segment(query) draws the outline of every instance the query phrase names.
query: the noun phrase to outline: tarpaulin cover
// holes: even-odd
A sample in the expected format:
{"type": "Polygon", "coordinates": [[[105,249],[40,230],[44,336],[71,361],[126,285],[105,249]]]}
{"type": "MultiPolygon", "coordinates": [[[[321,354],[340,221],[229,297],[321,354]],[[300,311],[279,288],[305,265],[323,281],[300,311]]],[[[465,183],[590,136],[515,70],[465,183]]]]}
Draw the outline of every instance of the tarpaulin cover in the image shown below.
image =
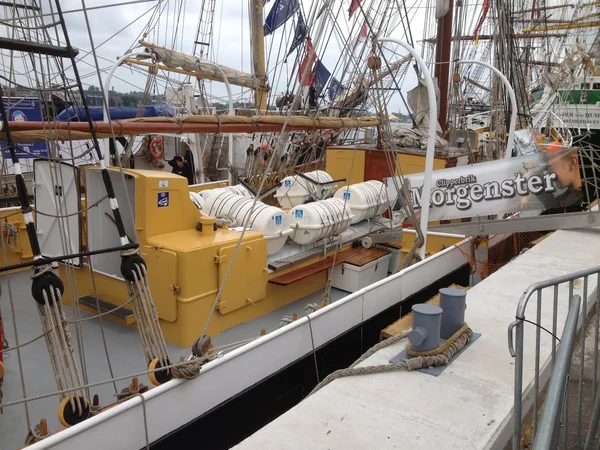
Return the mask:
{"type": "MultiPolygon", "coordinates": [[[[144,107],[142,117],[175,117],[174,109],[165,104],[160,105],[148,105],[144,107]]],[[[71,106],[57,115],[55,121],[66,121],[69,119],[72,121],[87,121],[88,118],[82,106],[75,107],[71,106]]],[[[118,120],[131,119],[136,117],[138,112],[138,107],[111,107],[109,110],[111,120],[118,120]]],[[[90,107],[89,109],[93,121],[104,121],[104,116],[103,107],[90,107]]]]}

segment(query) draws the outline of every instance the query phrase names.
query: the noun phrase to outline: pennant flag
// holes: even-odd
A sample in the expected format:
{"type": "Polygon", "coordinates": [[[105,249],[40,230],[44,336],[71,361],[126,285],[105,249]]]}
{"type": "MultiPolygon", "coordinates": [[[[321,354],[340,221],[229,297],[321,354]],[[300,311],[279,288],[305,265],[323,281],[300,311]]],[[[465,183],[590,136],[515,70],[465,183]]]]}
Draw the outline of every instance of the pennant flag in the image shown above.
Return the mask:
{"type": "Polygon", "coordinates": [[[317,60],[313,72],[313,85],[315,89],[317,97],[320,96],[323,89],[329,79],[331,74],[327,68],[322,64],[321,60],[317,60]]]}
{"type": "Polygon", "coordinates": [[[276,0],[265,21],[264,30],[264,35],[266,36],[270,34],[286,22],[295,12],[299,7],[298,0],[276,0]]]}
{"type": "Polygon", "coordinates": [[[298,15],[298,20],[296,28],[294,37],[286,58],[307,38],[308,30],[305,23],[301,11],[298,15]]]}
{"type": "Polygon", "coordinates": [[[484,0],[482,6],[482,14],[475,28],[474,33],[474,45],[477,45],[479,40],[479,33],[484,23],[486,18],[489,11],[490,4],[489,0],[484,0]]]}
{"type": "Polygon", "coordinates": [[[299,73],[298,78],[299,82],[304,86],[311,86],[313,82],[313,74],[310,70],[312,66],[317,58],[317,56],[313,48],[310,38],[307,41],[306,52],[303,60],[300,65],[299,73]],[[304,76],[306,71],[306,75],[303,83],[303,74],[304,76]]]}
{"type": "Polygon", "coordinates": [[[329,100],[331,101],[338,95],[342,95],[346,88],[334,77],[332,77],[329,85],[328,94],[329,100]]]}
{"type": "Polygon", "coordinates": [[[351,19],[351,18],[354,13],[358,8],[361,0],[351,0],[351,3],[348,11],[349,13],[349,19],[351,19]]]}
{"type": "Polygon", "coordinates": [[[360,40],[364,40],[367,38],[368,34],[368,28],[366,22],[365,22],[361,30],[359,37],[360,40]]]}

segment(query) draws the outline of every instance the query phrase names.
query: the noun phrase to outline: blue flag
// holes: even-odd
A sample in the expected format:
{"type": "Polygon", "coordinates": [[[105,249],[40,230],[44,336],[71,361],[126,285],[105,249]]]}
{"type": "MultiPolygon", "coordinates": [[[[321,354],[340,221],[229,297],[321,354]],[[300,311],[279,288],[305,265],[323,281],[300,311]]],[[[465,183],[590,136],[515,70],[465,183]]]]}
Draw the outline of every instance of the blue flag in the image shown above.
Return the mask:
{"type": "Polygon", "coordinates": [[[328,94],[330,102],[331,101],[338,95],[343,93],[344,92],[346,88],[334,77],[333,76],[329,85],[328,94]]]}
{"type": "Polygon", "coordinates": [[[270,34],[286,22],[295,12],[299,7],[298,0],[276,0],[265,21],[264,30],[264,35],[266,36],[270,34]]]}
{"type": "Polygon", "coordinates": [[[290,48],[286,57],[290,55],[306,38],[308,34],[308,30],[305,23],[301,11],[298,15],[298,21],[296,27],[295,34],[290,48]]]}
{"type": "Polygon", "coordinates": [[[326,67],[322,64],[321,60],[317,60],[313,69],[314,79],[313,83],[315,90],[317,96],[320,96],[322,91],[328,80],[331,74],[326,67]]]}

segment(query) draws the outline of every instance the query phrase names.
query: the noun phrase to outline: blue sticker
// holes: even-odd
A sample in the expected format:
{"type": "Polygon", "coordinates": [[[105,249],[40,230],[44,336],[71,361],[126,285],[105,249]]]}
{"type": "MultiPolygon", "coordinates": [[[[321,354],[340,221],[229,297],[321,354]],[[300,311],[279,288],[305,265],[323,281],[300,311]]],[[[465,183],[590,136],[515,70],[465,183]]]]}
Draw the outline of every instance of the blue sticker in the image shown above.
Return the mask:
{"type": "Polygon", "coordinates": [[[295,218],[297,218],[302,219],[303,217],[303,210],[299,209],[295,210],[295,218]]]}
{"type": "Polygon", "coordinates": [[[167,207],[169,206],[169,192],[159,192],[158,195],[158,199],[157,204],[158,208],[167,207]]]}
{"type": "Polygon", "coordinates": [[[275,217],[275,224],[277,225],[281,225],[282,223],[282,215],[278,215],[276,216],[275,217]]]}
{"type": "Polygon", "coordinates": [[[291,185],[291,180],[285,180],[284,183],[284,187],[290,187],[291,185]]]}
{"type": "Polygon", "coordinates": [[[343,199],[345,200],[349,200],[350,198],[350,192],[344,192],[343,195],[343,199]]]}

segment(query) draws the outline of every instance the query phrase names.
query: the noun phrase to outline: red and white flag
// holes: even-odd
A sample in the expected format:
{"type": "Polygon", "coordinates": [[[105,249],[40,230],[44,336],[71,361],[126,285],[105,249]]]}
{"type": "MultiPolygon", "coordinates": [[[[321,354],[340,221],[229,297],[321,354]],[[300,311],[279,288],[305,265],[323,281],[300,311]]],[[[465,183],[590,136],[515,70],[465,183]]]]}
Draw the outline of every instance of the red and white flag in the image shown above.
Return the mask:
{"type": "Polygon", "coordinates": [[[368,34],[368,27],[366,23],[367,22],[365,22],[361,30],[360,37],[359,35],[360,40],[364,40],[367,38],[368,34]]]}
{"type": "Polygon", "coordinates": [[[316,52],[314,51],[311,40],[309,38],[307,41],[306,52],[303,60],[300,65],[298,79],[302,86],[311,86],[313,81],[314,76],[311,69],[317,58],[316,52]],[[305,77],[305,72],[307,72],[305,77]]]}

